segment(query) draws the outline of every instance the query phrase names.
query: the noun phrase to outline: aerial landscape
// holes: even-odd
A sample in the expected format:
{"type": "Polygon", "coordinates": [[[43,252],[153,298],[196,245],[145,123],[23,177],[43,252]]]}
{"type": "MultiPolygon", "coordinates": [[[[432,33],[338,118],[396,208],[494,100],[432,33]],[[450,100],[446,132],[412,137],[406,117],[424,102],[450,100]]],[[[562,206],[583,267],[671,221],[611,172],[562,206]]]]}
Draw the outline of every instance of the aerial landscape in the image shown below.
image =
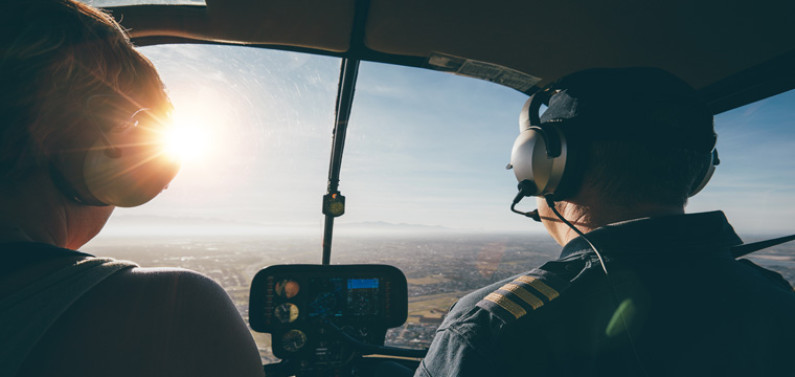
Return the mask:
{"type": "MultiPolygon", "coordinates": [[[[408,283],[409,305],[408,319],[404,325],[387,332],[387,344],[400,347],[427,348],[433,338],[435,331],[452,304],[463,295],[475,289],[531,269],[557,257],[561,249],[549,236],[540,234],[473,234],[444,233],[413,236],[403,234],[374,237],[358,236],[340,236],[335,240],[332,264],[378,263],[394,265],[405,273],[408,283]]],[[[252,237],[248,237],[118,238],[99,238],[83,249],[88,252],[98,255],[131,260],[144,267],[179,267],[191,269],[207,275],[226,289],[243,318],[248,320],[248,299],[251,280],[258,270],[271,264],[320,263],[320,244],[317,237],[252,237]]],[[[750,259],[757,263],[780,273],[790,282],[795,282],[795,244],[785,244],[755,253],[750,259]]],[[[270,335],[252,332],[264,363],[277,362],[271,351],[270,335]]],[[[746,237],[751,242],[762,238],[746,237]]]]}

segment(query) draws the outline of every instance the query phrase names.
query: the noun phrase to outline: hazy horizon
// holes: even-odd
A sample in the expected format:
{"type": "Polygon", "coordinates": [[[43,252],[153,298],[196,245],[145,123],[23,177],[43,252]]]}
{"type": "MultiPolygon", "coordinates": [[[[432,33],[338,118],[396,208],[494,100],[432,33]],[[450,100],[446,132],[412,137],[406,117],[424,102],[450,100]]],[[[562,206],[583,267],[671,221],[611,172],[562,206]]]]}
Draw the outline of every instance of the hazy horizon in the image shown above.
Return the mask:
{"type": "MultiPolygon", "coordinates": [[[[232,220],[220,217],[206,216],[170,216],[166,214],[137,214],[128,212],[124,214],[112,216],[100,234],[99,238],[114,238],[132,236],[148,237],[153,236],[197,236],[252,235],[272,236],[323,232],[323,217],[319,216],[313,221],[302,223],[274,223],[240,220],[232,220]]],[[[546,231],[540,223],[528,221],[526,229],[501,229],[469,227],[456,227],[437,224],[394,222],[377,220],[371,221],[349,221],[343,217],[335,219],[334,229],[336,233],[351,235],[367,236],[368,232],[375,236],[392,233],[409,235],[413,232],[417,232],[421,235],[429,234],[450,235],[471,233],[480,234],[518,234],[547,235],[546,231]]],[[[791,234],[795,231],[786,234],[775,229],[751,232],[735,229],[740,236],[782,236],[791,234]]]]}

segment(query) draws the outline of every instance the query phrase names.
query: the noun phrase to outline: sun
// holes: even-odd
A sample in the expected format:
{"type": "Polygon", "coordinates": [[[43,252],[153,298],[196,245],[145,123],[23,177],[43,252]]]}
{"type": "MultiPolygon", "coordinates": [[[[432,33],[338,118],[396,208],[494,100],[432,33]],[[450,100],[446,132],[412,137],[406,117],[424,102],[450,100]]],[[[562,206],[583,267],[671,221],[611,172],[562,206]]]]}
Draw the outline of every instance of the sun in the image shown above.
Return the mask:
{"type": "Polygon", "coordinates": [[[207,122],[198,117],[186,116],[178,112],[173,115],[173,122],[165,131],[163,135],[164,147],[164,152],[173,159],[183,162],[189,162],[199,160],[206,156],[210,147],[210,129],[207,122]]]}

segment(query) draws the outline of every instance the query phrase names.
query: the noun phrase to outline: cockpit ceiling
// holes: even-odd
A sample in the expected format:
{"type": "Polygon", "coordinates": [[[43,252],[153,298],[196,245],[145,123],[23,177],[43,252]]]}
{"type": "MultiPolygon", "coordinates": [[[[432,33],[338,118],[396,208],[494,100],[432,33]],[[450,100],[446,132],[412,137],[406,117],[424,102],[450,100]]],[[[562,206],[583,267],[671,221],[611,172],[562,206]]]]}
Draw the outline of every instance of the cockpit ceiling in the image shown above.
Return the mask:
{"type": "MultiPolygon", "coordinates": [[[[610,66],[657,66],[672,71],[697,88],[707,90],[743,72],[780,58],[792,63],[795,47],[795,2],[778,0],[744,1],[653,1],[617,0],[581,2],[524,0],[459,1],[447,0],[334,0],[207,0],[207,7],[174,6],[115,7],[113,12],[131,32],[138,43],[146,44],[167,37],[190,40],[297,47],[329,54],[404,64],[423,65],[435,54],[456,56],[500,65],[541,79],[536,86],[542,86],[565,74],[589,67],[610,66]]],[[[790,75],[780,78],[792,89],[792,69],[785,69],[790,75]]],[[[758,85],[750,81],[746,86],[758,85]]]]}

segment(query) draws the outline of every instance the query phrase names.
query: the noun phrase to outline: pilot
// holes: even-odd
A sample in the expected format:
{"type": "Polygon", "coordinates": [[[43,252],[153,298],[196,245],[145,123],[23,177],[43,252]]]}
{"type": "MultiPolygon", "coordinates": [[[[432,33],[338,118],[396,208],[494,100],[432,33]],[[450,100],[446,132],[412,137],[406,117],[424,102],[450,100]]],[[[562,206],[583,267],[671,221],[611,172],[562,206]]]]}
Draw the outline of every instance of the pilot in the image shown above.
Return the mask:
{"type": "Polygon", "coordinates": [[[119,25],[109,16],[86,5],[70,0],[2,1],[0,13],[0,233],[0,376],[262,376],[260,356],[247,327],[223,289],[207,277],[183,269],[141,268],[132,263],[97,257],[76,251],[100,231],[116,206],[134,206],[154,198],[176,174],[178,165],[160,153],[157,136],[167,122],[171,107],[162,83],[152,64],[134,49],[119,25]]]}
{"type": "Polygon", "coordinates": [[[537,196],[538,217],[547,231],[563,248],[559,258],[523,274],[472,292],[458,301],[438,329],[426,358],[416,372],[415,376],[705,376],[795,376],[792,354],[795,339],[795,296],[792,288],[780,275],[745,260],[734,260],[729,248],[742,242],[721,212],[684,214],[685,201],[704,186],[717,162],[712,114],[689,85],[667,72],[652,68],[589,69],[564,77],[529,99],[520,117],[522,131],[514,147],[512,163],[522,191],[513,204],[525,196],[537,196]],[[549,107],[539,116],[541,105],[549,107]]]}

